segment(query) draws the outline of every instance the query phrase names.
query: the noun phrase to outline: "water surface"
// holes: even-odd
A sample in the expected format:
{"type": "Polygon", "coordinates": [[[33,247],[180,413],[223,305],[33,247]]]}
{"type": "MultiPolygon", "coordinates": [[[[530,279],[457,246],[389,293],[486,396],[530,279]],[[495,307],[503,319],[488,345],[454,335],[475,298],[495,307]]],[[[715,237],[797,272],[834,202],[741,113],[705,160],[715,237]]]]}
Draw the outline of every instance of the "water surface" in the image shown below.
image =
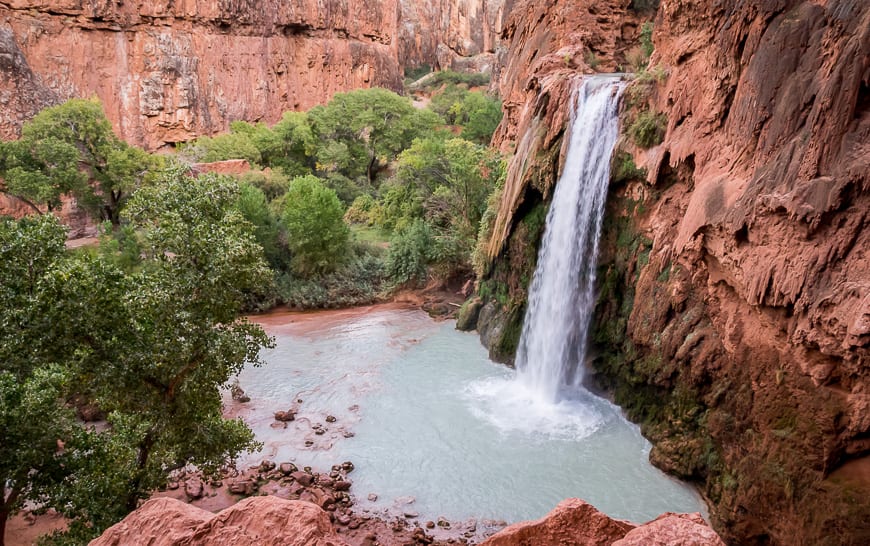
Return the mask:
{"type": "Polygon", "coordinates": [[[243,405],[226,400],[230,414],[244,416],[266,448],[244,461],[252,465],[265,457],[326,470],[333,464],[351,459],[357,467],[351,475],[358,508],[420,512],[421,520],[443,516],[453,521],[480,518],[514,521],[541,517],[567,496],[583,498],[611,516],[641,522],[667,511],[688,512],[704,510],[701,500],[692,488],[667,476],[647,463],[650,446],[636,426],[623,419],[618,407],[587,393],[553,404],[539,399],[514,380],[515,371],[490,361],[476,334],[456,332],[452,321],[434,322],[421,311],[385,306],[357,310],[308,314],[275,314],[259,319],[278,342],[275,349],[264,352],[268,366],[244,369],[238,380],[253,401],[243,405]],[[274,411],[297,408],[297,419],[285,428],[273,420],[274,411]],[[311,427],[321,423],[327,432],[317,436],[311,427]],[[379,495],[376,502],[367,501],[369,492],[379,495]],[[326,421],[328,414],[337,418],[333,424],[326,421]]]}

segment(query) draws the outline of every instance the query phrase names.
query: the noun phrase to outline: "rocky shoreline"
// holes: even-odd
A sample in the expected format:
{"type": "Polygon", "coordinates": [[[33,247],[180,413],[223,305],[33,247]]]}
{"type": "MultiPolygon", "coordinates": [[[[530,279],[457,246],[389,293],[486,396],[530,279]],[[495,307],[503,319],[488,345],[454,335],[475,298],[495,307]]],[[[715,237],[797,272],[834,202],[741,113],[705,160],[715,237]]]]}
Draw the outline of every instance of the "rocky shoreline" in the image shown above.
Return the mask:
{"type": "MultiPolygon", "coordinates": [[[[336,533],[351,546],[379,546],[459,544],[475,544],[483,537],[478,531],[478,522],[451,522],[443,518],[433,521],[420,521],[418,513],[413,510],[413,498],[407,497],[405,506],[389,512],[374,512],[356,507],[356,499],[351,495],[352,481],[349,476],[355,465],[349,461],[333,465],[329,471],[321,472],[306,466],[300,469],[294,462],[276,462],[266,459],[259,464],[240,471],[232,468],[226,469],[219,477],[207,478],[200,473],[181,471],[175,474],[165,490],[155,494],[151,499],[168,498],[187,503],[210,512],[223,511],[250,497],[267,496],[290,501],[303,501],[315,505],[324,511],[329,522],[336,533]]],[[[489,535],[499,527],[484,527],[489,535]]]]}

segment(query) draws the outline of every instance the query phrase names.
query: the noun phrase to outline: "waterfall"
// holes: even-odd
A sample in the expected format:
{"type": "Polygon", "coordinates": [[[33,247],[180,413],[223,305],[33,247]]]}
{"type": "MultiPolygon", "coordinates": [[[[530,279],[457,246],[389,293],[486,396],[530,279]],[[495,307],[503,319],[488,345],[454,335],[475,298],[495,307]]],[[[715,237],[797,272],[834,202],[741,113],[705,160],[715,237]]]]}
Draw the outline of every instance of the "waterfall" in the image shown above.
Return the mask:
{"type": "Polygon", "coordinates": [[[583,377],[583,362],[586,354],[588,329],[594,309],[596,269],[600,231],[610,174],[610,160],[617,136],[617,104],[622,85],[615,77],[586,77],[575,89],[572,98],[573,110],[569,126],[569,140],[564,167],[554,191],[535,273],[530,288],[527,309],[517,355],[518,380],[539,397],[547,402],[557,402],[566,392],[578,388],[583,377]]]}

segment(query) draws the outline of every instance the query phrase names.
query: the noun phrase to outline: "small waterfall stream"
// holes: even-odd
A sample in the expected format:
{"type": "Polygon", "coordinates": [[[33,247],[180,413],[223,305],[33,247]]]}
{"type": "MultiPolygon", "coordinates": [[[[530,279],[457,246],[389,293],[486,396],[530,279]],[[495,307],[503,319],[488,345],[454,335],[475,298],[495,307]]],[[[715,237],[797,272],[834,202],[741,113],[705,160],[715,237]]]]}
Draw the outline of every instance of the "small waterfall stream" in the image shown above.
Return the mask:
{"type": "Polygon", "coordinates": [[[612,76],[586,77],[574,91],[574,108],[569,127],[569,142],[563,171],[555,188],[536,269],[530,289],[527,309],[516,361],[518,373],[517,380],[544,402],[558,402],[570,390],[576,390],[583,378],[582,365],[586,352],[588,330],[595,303],[595,279],[600,231],[610,174],[610,159],[618,134],[617,107],[622,84],[612,76]]]}

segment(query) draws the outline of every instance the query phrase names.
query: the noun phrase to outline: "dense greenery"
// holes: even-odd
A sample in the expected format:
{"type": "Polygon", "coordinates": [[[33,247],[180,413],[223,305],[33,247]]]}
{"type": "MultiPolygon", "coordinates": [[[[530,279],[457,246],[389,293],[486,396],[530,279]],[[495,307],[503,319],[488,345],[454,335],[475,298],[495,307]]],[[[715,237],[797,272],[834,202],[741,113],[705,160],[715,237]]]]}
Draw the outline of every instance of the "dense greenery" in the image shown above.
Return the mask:
{"type": "MultiPolygon", "coordinates": [[[[273,127],[234,122],[228,134],[200,139],[183,150],[184,157],[200,161],[247,159],[255,169],[239,178],[243,184],[240,206],[245,217],[256,226],[257,238],[275,272],[278,299],[294,306],[324,306],[372,301],[396,284],[424,282],[430,274],[444,280],[471,272],[471,256],[487,197],[504,174],[501,159],[485,147],[501,119],[500,102],[479,91],[469,91],[467,82],[479,77],[439,71],[426,78],[436,82],[428,108],[415,108],[409,100],[381,88],[338,93],[330,102],[304,113],[288,113],[273,127]],[[386,245],[401,244],[410,237],[408,229],[419,220],[424,223],[433,243],[419,263],[396,268],[401,256],[391,249],[385,252],[373,245],[356,246],[351,252],[346,224],[377,227],[386,245]]],[[[264,295],[252,305],[257,308],[274,303],[274,298],[264,295]]]]}
{"type": "Polygon", "coordinates": [[[27,502],[41,509],[53,507],[69,519],[69,532],[58,542],[82,543],[115,522],[166,481],[171,471],[192,464],[208,475],[257,443],[243,422],[223,419],[220,391],[245,364],[259,364],[259,349],[272,343],[261,328],[238,317],[243,310],[267,308],[281,302],[300,307],[326,307],[375,302],[396,286],[471,276],[472,253],[489,197],[504,177],[503,159],[485,146],[501,116],[498,101],[453,82],[440,89],[430,108],[415,108],[409,100],[381,88],[338,94],[327,104],[302,113],[287,113],[275,126],[235,122],[227,134],[202,138],[180,149],[177,158],[158,159],[118,139],[96,100],[73,100],[42,112],[24,126],[20,140],[0,143],[0,191],[19,198],[38,215],[18,220],[0,218],[0,451],[0,480],[6,487],[0,502],[0,526],[27,502]],[[106,226],[98,246],[75,251],[65,249],[66,231],[53,214],[68,195],[106,226]],[[245,158],[253,168],[242,176],[192,175],[185,163],[245,158]],[[107,416],[107,427],[99,431],[76,420],[74,408],[84,400],[97,405],[107,416]]]}
{"type": "Polygon", "coordinates": [[[303,276],[334,271],[344,257],[348,244],[349,230],[343,219],[344,210],[334,191],[325,187],[316,176],[309,175],[293,179],[284,199],[282,223],[287,235],[288,247],[292,254],[292,271],[303,276]]]}
{"type": "Polygon", "coordinates": [[[0,186],[0,191],[17,197],[39,212],[39,206],[45,206],[49,210],[59,208],[61,196],[70,195],[100,219],[109,221],[115,226],[120,225],[120,212],[129,197],[158,160],[139,149],[128,145],[115,135],[98,101],[74,99],[60,105],[45,109],[22,127],[22,137],[16,141],[0,143],[0,178],[5,179],[5,186],[0,186]]]}
{"type": "Polygon", "coordinates": [[[657,113],[651,110],[644,110],[639,113],[629,127],[628,132],[632,137],[635,143],[642,148],[648,148],[660,144],[665,136],[667,117],[662,113],[657,113]]]}
{"type": "Polygon", "coordinates": [[[117,521],[166,479],[169,470],[192,464],[207,472],[216,470],[244,450],[256,447],[251,431],[240,421],[223,420],[219,389],[247,363],[259,363],[258,350],[271,342],[260,327],[237,318],[246,293],[268,282],[269,272],[250,227],[235,207],[239,193],[236,183],[211,176],[190,178],[179,169],[170,169],[151,185],[139,189],[127,206],[125,218],[134,229],[136,247],[142,251],[133,267],[120,268],[110,245],[100,253],[68,253],[64,247],[65,231],[52,214],[0,223],[0,300],[0,423],[3,439],[0,478],[8,487],[0,511],[3,520],[27,501],[54,507],[72,520],[70,533],[83,539],[117,521]],[[100,433],[73,424],[71,413],[61,402],[73,394],[86,395],[108,414],[109,430],[100,433]]]}

